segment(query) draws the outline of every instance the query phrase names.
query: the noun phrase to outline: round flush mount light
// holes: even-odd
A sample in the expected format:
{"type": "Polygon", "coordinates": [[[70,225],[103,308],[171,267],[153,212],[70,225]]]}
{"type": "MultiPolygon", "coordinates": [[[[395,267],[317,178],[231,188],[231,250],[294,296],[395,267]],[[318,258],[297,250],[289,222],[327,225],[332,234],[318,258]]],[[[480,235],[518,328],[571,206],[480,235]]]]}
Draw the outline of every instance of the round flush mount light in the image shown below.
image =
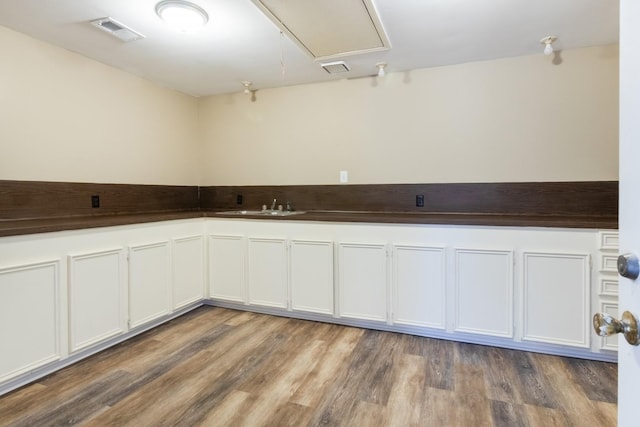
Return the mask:
{"type": "Polygon", "coordinates": [[[157,4],[155,9],[158,16],[169,25],[183,32],[192,31],[204,25],[208,22],[208,14],[203,8],[193,3],[182,0],[163,0],[157,4]]]}

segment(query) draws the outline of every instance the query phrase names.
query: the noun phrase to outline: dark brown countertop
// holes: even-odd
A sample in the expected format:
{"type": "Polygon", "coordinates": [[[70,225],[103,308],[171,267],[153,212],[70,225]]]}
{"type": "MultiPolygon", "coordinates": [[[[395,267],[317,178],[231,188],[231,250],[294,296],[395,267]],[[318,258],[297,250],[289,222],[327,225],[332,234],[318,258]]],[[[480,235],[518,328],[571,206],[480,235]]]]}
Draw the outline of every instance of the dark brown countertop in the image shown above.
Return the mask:
{"type": "Polygon", "coordinates": [[[72,216],[66,217],[17,219],[0,219],[0,237],[32,234],[61,231],[147,223],[162,221],[207,217],[212,218],[290,221],[311,221],[398,224],[470,225],[476,226],[541,227],[591,229],[618,229],[617,217],[588,216],[522,215],[439,213],[376,212],[366,211],[312,211],[302,214],[283,217],[277,217],[257,215],[245,215],[223,214],[218,211],[172,211],[170,212],[159,212],[115,215],[72,216]]]}

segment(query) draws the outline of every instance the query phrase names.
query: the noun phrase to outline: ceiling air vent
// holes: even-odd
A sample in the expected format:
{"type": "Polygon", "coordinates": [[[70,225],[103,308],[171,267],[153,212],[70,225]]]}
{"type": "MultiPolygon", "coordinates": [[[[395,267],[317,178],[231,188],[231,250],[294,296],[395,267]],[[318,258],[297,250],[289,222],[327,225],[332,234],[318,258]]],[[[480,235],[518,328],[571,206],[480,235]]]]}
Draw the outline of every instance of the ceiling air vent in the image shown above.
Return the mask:
{"type": "Polygon", "coordinates": [[[390,44],[372,0],[251,0],[254,4],[299,46],[316,60],[329,60],[351,55],[390,49],[390,44]]]}
{"type": "Polygon", "coordinates": [[[107,17],[91,21],[91,24],[100,29],[107,32],[112,35],[125,42],[129,42],[145,38],[143,35],[129,28],[123,24],[117,21],[110,17],[107,17]]]}
{"type": "Polygon", "coordinates": [[[341,73],[350,71],[349,67],[347,65],[344,61],[335,61],[337,62],[323,63],[320,64],[325,71],[330,74],[341,73]]]}

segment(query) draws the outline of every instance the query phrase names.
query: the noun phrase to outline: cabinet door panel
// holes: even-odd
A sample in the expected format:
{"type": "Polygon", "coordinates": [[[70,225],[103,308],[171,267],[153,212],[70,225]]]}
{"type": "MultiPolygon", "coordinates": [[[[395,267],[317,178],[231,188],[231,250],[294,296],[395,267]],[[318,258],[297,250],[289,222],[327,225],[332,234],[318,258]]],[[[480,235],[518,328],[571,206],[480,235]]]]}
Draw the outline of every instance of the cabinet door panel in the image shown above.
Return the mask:
{"type": "Polygon", "coordinates": [[[175,310],[202,299],[204,295],[204,280],[203,247],[203,240],[201,236],[178,239],[174,240],[173,249],[173,309],[175,310]]]}
{"type": "Polygon", "coordinates": [[[445,257],[443,248],[434,248],[398,245],[394,247],[393,317],[394,323],[444,329],[445,325],[445,257]]]}
{"type": "Polygon", "coordinates": [[[129,311],[131,328],[136,327],[167,314],[171,312],[170,265],[170,257],[169,242],[160,242],[154,244],[130,247],[129,311]]]}
{"type": "Polygon", "coordinates": [[[542,253],[524,252],[524,305],[523,339],[579,347],[589,347],[589,327],[591,323],[589,317],[589,261],[588,255],[542,253]]]}
{"type": "Polygon", "coordinates": [[[125,328],[124,287],[122,261],[122,248],[109,251],[96,252],[91,254],[73,255],[69,257],[69,316],[70,338],[70,351],[74,352],[124,332],[125,328]]]}
{"type": "Polygon", "coordinates": [[[4,381],[59,359],[61,355],[59,341],[59,280],[58,275],[59,265],[58,260],[0,269],[0,340],[2,347],[0,354],[0,382],[4,381]]]}
{"type": "Polygon", "coordinates": [[[386,246],[379,244],[340,243],[339,248],[339,310],[340,316],[367,320],[382,321],[387,321],[387,269],[386,246]]]}
{"type": "Polygon", "coordinates": [[[290,260],[292,309],[326,314],[333,314],[334,299],[333,278],[333,242],[313,241],[305,241],[293,240],[291,244],[290,260]]]}
{"type": "Polygon", "coordinates": [[[245,240],[243,236],[229,236],[211,235],[209,238],[209,248],[208,252],[209,264],[209,294],[211,298],[246,303],[245,264],[245,240]]]}
{"type": "Polygon", "coordinates": [[[273,239],[249,238],[248,246],[249,280],[249,303],[280,308],[287,308],[287,301],[288,297],[287,286],[286,259],[286,241],[283,239],[273,239]]]}
{"type": "Polygon", "coordinates": [[[508,251],[476,250],[456,249],[455,273],[456,277],[456,331],[511,338],[513,334],[513,293],[512,252],[508,251]]]}

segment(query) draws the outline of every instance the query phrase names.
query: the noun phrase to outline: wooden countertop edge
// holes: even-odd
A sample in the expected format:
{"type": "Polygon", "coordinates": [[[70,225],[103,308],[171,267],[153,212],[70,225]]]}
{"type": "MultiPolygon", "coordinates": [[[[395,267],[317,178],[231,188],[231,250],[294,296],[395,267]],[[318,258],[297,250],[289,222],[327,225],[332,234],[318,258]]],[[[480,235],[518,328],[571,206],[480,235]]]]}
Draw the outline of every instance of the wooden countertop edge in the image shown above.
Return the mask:
{"type": "Polygon", "coordinates": [[[206,217],[210,218],[301,221],[407,224],[458,225],[482,226],[538,227],[592,229],[618,229],[618,217],[541,215],[521,215],[442,213],[386,212],[336,211],[311,211],[303,214],[284,217],[266,217],[258,215],[245,215],[222,214],[218,211],[177,211],[175,212],[158,212],[114,215],[98,215],[75,217],[51,218],[13,219],[0,220],[0,237],[23,235],[72,230],[78,230],[114,226],[139,224],[171,220],[189,219],[206,217]]]}

